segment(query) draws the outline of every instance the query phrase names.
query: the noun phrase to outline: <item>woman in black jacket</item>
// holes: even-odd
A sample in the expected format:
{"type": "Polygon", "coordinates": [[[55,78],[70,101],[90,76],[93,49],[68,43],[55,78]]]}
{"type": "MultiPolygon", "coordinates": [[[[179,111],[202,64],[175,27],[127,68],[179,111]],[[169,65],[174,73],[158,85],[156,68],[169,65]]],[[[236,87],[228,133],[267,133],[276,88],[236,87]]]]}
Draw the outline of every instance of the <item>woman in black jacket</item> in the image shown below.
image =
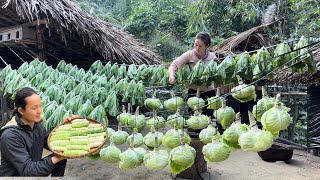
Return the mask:
{"type": "MultiPolygon", "coordinates": [[[[43,148],[48,149],[47,140],[47,133],[44,127],[41,123],[41,116],[42,110],[40,97],[33,89],[26,87],[17,92],[15,99],[15,110],[12,119],[0,130],[1,142],[1,155],[0,176],[49,176],[50,174],[53,176],[63,176],[66,165],[66,158],[52,154],[46,157],[42,158],[43,148]]],[[[63,120],[65,121],[70,120],[70,118],[63,120]]]]}

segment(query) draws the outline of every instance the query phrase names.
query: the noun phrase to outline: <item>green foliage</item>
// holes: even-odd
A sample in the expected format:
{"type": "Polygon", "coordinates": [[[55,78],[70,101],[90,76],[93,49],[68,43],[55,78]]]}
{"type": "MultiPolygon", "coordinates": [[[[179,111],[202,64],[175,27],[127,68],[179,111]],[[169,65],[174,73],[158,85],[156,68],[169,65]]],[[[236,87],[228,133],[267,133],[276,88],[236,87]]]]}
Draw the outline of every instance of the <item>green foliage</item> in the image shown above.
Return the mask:
{"type": "Polygon", "coordinates": [[[162,56],[163,61],[171,61],[175,58],[179,56],[190,48],[190,47],[182,42],[181,42],[174,36],[171,33],[161,36],[158,31],[157,33],[155,33],[150,43],[152,47],[156,50],[158,54],[162,56]]]}
{"type": "Polygon", "coordinates": [[[134,8],[131,15],[129,16],[128,23],[125,27],[125,30],[128,31],[136,36],[141,39],[148,40],[151,38],[154,33],[156,29],[158,18],[157,20],[157,15],[155,14],[155,10],[152,6],[152,2],[142,2],[140,3],[138,2],[134,4],[134,8]]]}
{"type": "Polygon", "coordinates": [[[225,1],[213,0],[112,0],[76,0],[80,7],[94,16],[111,23],[127,31],[143,41],[154,49],[162,56],[164,61],[170,61],[184,52],[193,44],[195,34],[201,31],[208,31],[212,36],[213,45],[220,44],[227,38],[261,24],[262,18],[267,17],[271,22],[280,19],[282,20],[268,27],[268,33],[273,40],[280,41],[286,40],[290,37],[306,36],[320,29],[320,12],[319,8],[320,2],[316,0],[286,0],[282,1],[274,0],[227,0],[225,1]],[[274,6],[274,10],[271,14],[265,13],[270,5],[274,6]]]}

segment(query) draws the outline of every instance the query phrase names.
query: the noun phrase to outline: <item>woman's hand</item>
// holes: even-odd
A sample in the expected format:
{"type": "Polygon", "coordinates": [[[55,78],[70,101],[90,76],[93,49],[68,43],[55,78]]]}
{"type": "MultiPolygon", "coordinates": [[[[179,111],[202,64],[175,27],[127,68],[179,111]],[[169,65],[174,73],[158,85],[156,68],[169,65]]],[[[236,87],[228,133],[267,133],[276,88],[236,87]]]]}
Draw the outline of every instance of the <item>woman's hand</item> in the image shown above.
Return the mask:
{"type": "Polygon", "coordinates": [[[174,75],[173,77],[169,77],[169,82],[170,84],[174,84],[175,82],[176,81],[174,75]]]}
{"type": "Polygon", "coordinates": [[[74,119],[78,119],[82,118],[82,117],[78,115],[74,115],[70,117],[68,117],[63,119],[63,123],[66,123],[72,121],[74,119]]]}

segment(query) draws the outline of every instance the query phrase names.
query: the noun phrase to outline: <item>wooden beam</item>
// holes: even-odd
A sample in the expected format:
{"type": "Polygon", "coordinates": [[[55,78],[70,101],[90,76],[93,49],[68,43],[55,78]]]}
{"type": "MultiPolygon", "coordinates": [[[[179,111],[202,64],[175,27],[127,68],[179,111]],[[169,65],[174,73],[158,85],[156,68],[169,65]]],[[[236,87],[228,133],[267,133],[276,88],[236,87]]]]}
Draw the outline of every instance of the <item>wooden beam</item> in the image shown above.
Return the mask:
{"type": "Polygon", "coordinates": [[[46,53],[42,51],[45,49],[45,44],[43,32],[45,28],[43,25],[38,25],[36,28],[36,36],[38,44],[39,54],[38,56],[40,61],[46,61],[47,57],[46,53]]]}
{"type": "MultiPolygon", "coordinates": [[[[30,27],[34,26],[43,25],[47,24],[47,20],[43,19],[38,21],[34,21],[25,23],[22,23],[22,24],[18,22],[10,20],[10,19],[7,18],[3,20],[14,23],[15,25],[8,26],[0,28],[0,31],[12,29],[14,29],[18,27],[30,27]]],[[[0,17],[1,19],[1,15],[0,13],[0,17]]]]}

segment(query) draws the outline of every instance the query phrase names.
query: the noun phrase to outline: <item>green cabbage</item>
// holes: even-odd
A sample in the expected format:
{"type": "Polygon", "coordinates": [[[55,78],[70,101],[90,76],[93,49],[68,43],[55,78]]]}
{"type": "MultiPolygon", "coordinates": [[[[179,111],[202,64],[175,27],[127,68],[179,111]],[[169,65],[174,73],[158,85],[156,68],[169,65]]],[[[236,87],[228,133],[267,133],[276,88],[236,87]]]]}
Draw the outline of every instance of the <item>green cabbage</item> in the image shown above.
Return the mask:
{"type": "Polygon", "coordinates": [[[136,114],[132,116],[128,119],[127,124],[128,127],[129,125],[129,129],[132,130],[133,128],[137,128],[138,132],[140,132],[144,129],[145,125],[145,116],[143,115],[139,115],[139,108],[138,106],[135,113],[136,114]]]}
{"type": "Polygon", "coordinates": [[[173,97],[169,99],[164,101],[164,105],[165,109],[173,111],[175,111],[179,108],[182,107],[183,103],[183,99],[180,97],[173,97]]]}
{"type": "Polygon", "coordinates": [[[144,138],[142,134],[140,133],[133,132],[127,139],[128,140],[126,140],[128,144],[131,144],[131,141],[133,141],[132,144],[133,147],[138,147],[142,145],[143,144],[143,140],[144,138]]]}
{"type": "Polygon", "coordinates": [[[271,147],[273,142],[273,134],[272,136],[271,132],[262,130],[255,128],[254,128],[240,135],[239,140],[239,144],[242,150],[249,151],[253,151],[257,152],[260,151],[264,151],[271,147]]]}
{"type": "Polygon", "coordinates": [[[208,116],[200,114],[199,115],[197,111],[195,111],[195,115],[191,116],[188,120],[186,120],[187,125],[191,128],[194,129],[202,129],[207,127],[210,120],[208,116]]]}
{"type": "Polygon", "coordinates": [[[133,150],[137,153],[139,162],[138,163],[137,165],[141,165],[143,162],[144,157],[147,153],[147,150],[141,147],[137,147],[139,148],[133,148],[133,150]]]}
{"type": "Polygon", "coordinates": [[[210,143],[203,146],[202,152],[204,156],[204,159],[209,162],[220,162],[225,160],[230,156],[231,150],[229,146],[221,142],[213,142],[215,143],[210,143]]]}
{"type": "Polygon", "coordinates": [[[121,128],[119,130],[115,132],[111,135],[110,140],[111,142],[117,145],[124,144],[126,141],[129,135],[126,131],[122,131],[121,128]]]}
{"type": "Polygon", "coordinates": [[[190,97],[187,101],[187,103],[188,107],[189,107],[194,110],[199,109],[201,109],[205,107],[205,102],[202,98],[194,97],[190,97]]]}
{"type": "Polygon", "coordinates": [[[183,128],[185,124],[185,120],[183,116],[180,116],[180,109],[178,108],[175,114],[171,115],[168,116],[167,121],[170,125],[171,127],[181,129],[183,128]]]}
{"type": "Polygon", "coordinates": [[[255,86],[251,85],[244,84],[241,78],[237,75],[239,85],[231,89],[232,95],[233,97],[241,102],[247,102],[255,98],[256,96],[255,90],[255,86]]]}
{"type": "Polygon", "coordinates": [[[140,165],[141,159],[141,154],[139,154],[132,148],[130,148],[120,154],[119,156],[120,160],[119,164],[119,168],[124,169],[131,169],[136,167],[140,165]]]}
{"type": "Polygon", "coordinates": [[[214,115],[216,119],[222,126],[225,130],[235,119],[235,112],[232,108],[225,105],[225,100],[223,100],[223,102],[222,107],[215,111],[214,110],[214,115]]]}
{"type": "Polygon", "coordinates": [[[167,133],[163,136],[162,141],[163,145],[164,145],[170,149],[172,149],[181,145],[180,135],[183,133],[185,142],[188,144],[190,144],[191,140],[190,136],[185,132],[181,129],[171,129],[166,132],[167,133]]]}
{"type": "Polygon", "coordinates": [[[114,129],[108,127],[107,130],[107,141],[111,140],[110,139],[110,138],[115,131],[116,130],[112,130],[114,129]]]}
{"type": "Polygon", "coordinates": [[[250,126],[252,126],[252,128],[246,132],[241,134],[238,140],[239,144],[241,148],[242,149],[246,151],[253,151],[257,152],[260,151],[264,151],[271,147],[273,143],[273,136],[271,132],[263,130],[258,129],[258,128],[254,119],[253,114],[249,112],[248,114],[249,116],[250,122],[250,126]]]}
{"type": "Polygon", "coordinates": [[[155,149],[154,151],[150,152],[144,156],[144,164],[148,169],[155,170],[161,170],[167,166],[169,161],[169,159],[168,152],[165,150],[161,150],[155,149]]]}
{"type": "Polygon", "coordinates": [[[217,90],[216,96],[208,98],[207,101],[208,101],[208,105],[207,109],[211,109],[216,110],[222,107],[222,103],[223,99],[220,95],[220,87],[218,87],[217,90]]]}
{"type": "MultiPolygon", "coordinates": [[[[253,108],[252,112],[257,121],[261,122],[261,118],[262,114],[266,112],[268,110],[272,108],[276,102],[276,98],[272,98],[268,97],[267,91],[265,87],[263,85],[262,90],[262,99],[259,100],[256,105],[253,106],[253,108]]],[[[283,108],[288,112],[292,109],[282,105],[282,109],[283,108]]]]}
{"type": "MultiPolygon", "coordinates": [[[[155,96],[151,98],[147,98],[144,102],[145,107],[151,110],[158,110],[163,108],[163,106],[160,100],[156,98],[155,97],[155,96]]],[[[156,94],[156,91],[155,92],[156,94]]]]}
{"type": "Polygon", "coordinates": [[[157,116],[155,117],[153,117],[148,120],[147,121],[146,123],[149,128],[153,127],[152,126],[157,129],[162,128],[164,128],[166,124],[165,123],[165,119],[163,117],[157,116]]]}
{"type": "Polygon", "coordinates": [[[152,148],[157,147],[161,145],[162,144],[162,140],[163,136],[164,136],[162,132],[155,131],[154,128],[144,137],[144,139],[143,140],[145,145],[150,149],[154,149],[152,148]],[[155,138],[157,135],[157,141],[155,138]]]}
{"type": "MultiPolygon", "coordinates": [[[[232,123],[223,133],[222,136],[223,142],[233,148],[240,148],[238,141],[240,135],[246,132],[250,129],[248,125],[242,124],[240,119],[236,120],[238,121],[232,123]]],[[[239,112],[237,115],[240,116],[239,112]]]]}
{"type": "Polygon", "coordinates": [[[274,134],[276,134],[278,131],[287,129],[291,122],[292,122],[292,118],[291,118],[289,113],[282,107],[280,100],[280,94],[278,94],[277,97],[276,102],[273,108],[270,109],[264,113],[263,114],[261,118],[261,122],[264,128],[274,134]]]}
{"type": "Polygon", "coordinates": [[[187,169],[193,165],[195,160],[196,154],[196,150],[192,147],[186,144],[177,147],[171,150],[169,157],[169,161],[170,171],[174,174],[178,174],[183,171],[187,169]]]}
{"type": "Polygon", "coordinates": [[[118,148],[112,143],[108,146],[109,147],[103,148],[100,150],[100,155],[101,159],[109,163],[113,163],[118,162],[120,161],[120,157],[119,156],[121,152],[122,151],[118,148]]]}
{"type": "Polygon", "coordinates": [[[212,137],[216,135],[217,135],[217,131],[216,128],[214,128],[210,123],[207,128],[201,130],[199,134],[199,137],[200,141],[204,143],[204,144],[208,144],[208,143],[212,142],[212,137]]]}
{"type": "Polygon", "coordinates": [[[117,116],[117,121],[122,123],[120,124],[122,125],[127,125],[128,119],[132,117],[133,115],[129,113],[126,112],[124,105],[122,107],[122,113],[117,116]]]}

